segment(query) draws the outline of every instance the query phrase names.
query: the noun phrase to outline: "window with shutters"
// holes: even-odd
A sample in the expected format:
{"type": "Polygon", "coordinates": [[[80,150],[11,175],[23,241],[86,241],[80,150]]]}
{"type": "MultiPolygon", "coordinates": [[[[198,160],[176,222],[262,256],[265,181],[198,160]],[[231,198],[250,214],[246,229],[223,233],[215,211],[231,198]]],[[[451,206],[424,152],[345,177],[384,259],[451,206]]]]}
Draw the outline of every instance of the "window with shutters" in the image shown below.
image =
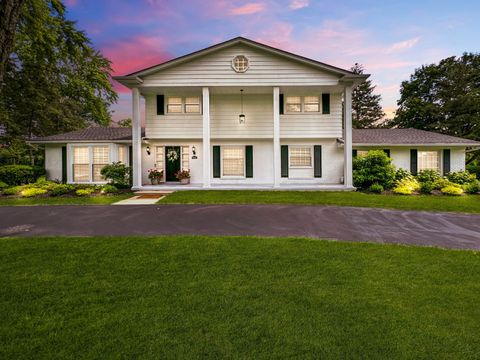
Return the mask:
{"type": "Polygon", "coordinates": [[[418,151],[418,161],[417,170],[418,172],[424,170],[435,170],[440,171],[440,156],[438,151],[418,151]]]}
{"type": "Polygon", "coordinates": [[[93,161],[92,172],[93,176],[92,177],[94,182],[106,181],[104,180],[100,173],[101,169],[110,162],[110,150],[109,146],[93,146],[93,161]]]}
{"type": "Polygon", "coordinates": [[[167,113],[182,113],[182,98],[180,97],[168,97],[167,100],[167,113]]]}
{"type": "Polygon", "coordinates": [[[222,176],[241,177],[245,175],[245,147],[232,147],[222,147],[223,154],[222,159],[222,176]]]}
{"type": "Polygon", "coordinates": [[[319,97],[317,96],[305,96],[304,99],[304,111],[307,112],[319,112],[319,97]]]}
{"type": "Polygon", "coordinates": [[[295,147],[291,146],[289,149],[289,161],[290,167],[295,168],[307,168],[312,167],[312,151],[311,147],[295,147]]]}
{"type": "Polygon", "coordinates": [[[185,100],[185,113],[200,113],[200,97],[186,97],[185,100]]]}
{"type": "Polygon", "coordinates": [[[73,182],[90,182],[90,174],[89,172],[90,164],[89,147],[73,147],[73,182]]]}
{"type": "Polygon", "coordinates": [[[287,96],[286,99],[286,107],[285,105],[286,111],[287,113],[292,112],[301,112],[302,110],[302,108],[301,97],[297,96],[287,96]]]}
{"type": "Polygon", "coordinates": [[[118,161],[122,163],[123,164],[128,165],[128,147],[126,146],[118,146],[118,152],[117,157],[118,155],[118,161]]]}

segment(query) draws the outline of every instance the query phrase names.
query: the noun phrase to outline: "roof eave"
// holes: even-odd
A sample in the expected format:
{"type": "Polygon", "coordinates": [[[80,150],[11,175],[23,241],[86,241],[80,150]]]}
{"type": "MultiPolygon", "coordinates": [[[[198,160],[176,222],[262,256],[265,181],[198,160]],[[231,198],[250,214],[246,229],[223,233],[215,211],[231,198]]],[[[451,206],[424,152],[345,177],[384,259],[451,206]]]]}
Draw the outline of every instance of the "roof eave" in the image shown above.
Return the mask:
{"type": "Polygon", "coordinates": [[[352,145],[355,146],[363,146],[367,147],[376,146],[387,146],[402,147],[421,146],[425,147],[427,146],[431,146],[454,147],[480,147],[480,145],[475,144],[463,143],[400,143],[402,144],[394,143],[357,143],[353,142],[352,145]]]}
{"type": "Polygon", "coordinates": [[[137,76],[134,76],[128,75],[126,76],[113,76],[112,78],[123,85],[128,87],[129,88],[137,87],[143,83],[143,80],[137,76]]]}

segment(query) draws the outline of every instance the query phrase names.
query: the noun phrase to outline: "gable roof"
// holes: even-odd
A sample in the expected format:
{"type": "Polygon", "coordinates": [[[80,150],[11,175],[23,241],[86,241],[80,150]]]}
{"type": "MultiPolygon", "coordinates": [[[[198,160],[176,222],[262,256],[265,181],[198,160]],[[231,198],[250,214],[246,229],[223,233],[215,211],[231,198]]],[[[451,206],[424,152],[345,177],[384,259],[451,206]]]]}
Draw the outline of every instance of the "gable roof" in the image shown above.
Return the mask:
{"type": "Polygon", "coordinates": [[[340,76],[343,80],[352,81],[362,81],[370,76],[367,74],[355,74],[351,71],[340,68],[299,55],[258,42],[242,37],[237,37],[232,39],[222,42],[200,50],[184,55],[162,63],[134,72],[124,76],[114,76],[113,78],[126,86],[140,84],[143,82],[141,78],[142,77],[161,70],[184,63],[214,52],[234,45],[243,44],[299,62],[312,66],[321,70],[329,72],[340,76]]]}
{"type": "Polygon", "coordinates": [[[393,129],[353,129],[352,134],[353,144],[357,146],[364,145],[397,145],[401,146],[410,145],[447,145],[470,146],[480,146],[480,142],[468,139],[446,135],[438,133],[410,128],[400,129],[397,128],[393,129]]]}
{"type": "MultiPolygon", "coordinates": [[[[48,143],[71,142],[79,141],[80,142],[102,142],[100,141],[113,142],[117,141],[124,142],[131,142],[132,136],[132,129],[125,127],[90,127],[85,129],[59,134],[43,137],[34,138],[30,141],[33,143],[48,143]]],[[[142,130],[142,136],[144,136],[143,129],[142,130]]]]}

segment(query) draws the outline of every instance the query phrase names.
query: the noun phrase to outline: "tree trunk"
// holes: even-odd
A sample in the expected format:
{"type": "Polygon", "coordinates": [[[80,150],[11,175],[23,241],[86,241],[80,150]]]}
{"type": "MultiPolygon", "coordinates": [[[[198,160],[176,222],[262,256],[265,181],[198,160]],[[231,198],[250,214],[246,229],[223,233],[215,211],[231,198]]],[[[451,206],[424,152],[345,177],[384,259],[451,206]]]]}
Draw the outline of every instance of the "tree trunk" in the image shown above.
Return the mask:
{"type": "Polygon", "coordinates": [[[25,1],[26,0],[0,0],[0,72],[0,93],[3,83],[3,79],[6,65],[14,45],[14,40],[18,22],[20,18],[21,9],[25,1]]]}

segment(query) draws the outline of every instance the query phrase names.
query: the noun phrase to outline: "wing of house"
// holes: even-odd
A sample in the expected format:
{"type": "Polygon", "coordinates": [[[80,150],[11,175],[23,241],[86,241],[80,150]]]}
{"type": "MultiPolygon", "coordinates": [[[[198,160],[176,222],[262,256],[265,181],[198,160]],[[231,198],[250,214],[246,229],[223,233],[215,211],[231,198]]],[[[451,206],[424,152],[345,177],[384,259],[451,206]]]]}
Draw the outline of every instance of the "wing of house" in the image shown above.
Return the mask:
{"type": "MultiPolygon", "coordinates": [[[[129,128],[95,128],[35,140],[46,145],[46,166],[50,177],[70,182],[101,182],[99,171],[104,164],[115,161],[130,162],[133,167],[133,189],[145,189],[175,187],[176,173],[181,170],[189,170],[191,175],[191,188],[263,188],[267,187],[280,188],[352,189],[352,155],[351,94],[354,87],[365,80],[369,75],[356,75],[351,72],[243,38],[239,37],[140,71],[115,79],[132,90],[133,127],[131,140],[127,140],[129,128]],[[150,185],[148,171],[155,168],[164,172],[162,185],[150,185]],[[142,134],[140,114],[141,96],[145,99],[145,128],[142,134]]],[[[356,152],[373,147],[391,148],[392,155],[399,156],[398,164],[403,166],[402,154],[409,153],[408,145],[423,157],[423,147],[414,143],[395,146],[375,140],[387,134],[379,132],[375,137],[363,135],[367,141],[356,144],[356,152]]],[[[462,165],[454,144],[449,147],[452,161],[452,169],[462,165]]],[[[457,148],[464,151],[468,144],[464,143],[457,148]]],[[[438,143],[438,149],[443,149],[444,143],[438,143]]]]}

